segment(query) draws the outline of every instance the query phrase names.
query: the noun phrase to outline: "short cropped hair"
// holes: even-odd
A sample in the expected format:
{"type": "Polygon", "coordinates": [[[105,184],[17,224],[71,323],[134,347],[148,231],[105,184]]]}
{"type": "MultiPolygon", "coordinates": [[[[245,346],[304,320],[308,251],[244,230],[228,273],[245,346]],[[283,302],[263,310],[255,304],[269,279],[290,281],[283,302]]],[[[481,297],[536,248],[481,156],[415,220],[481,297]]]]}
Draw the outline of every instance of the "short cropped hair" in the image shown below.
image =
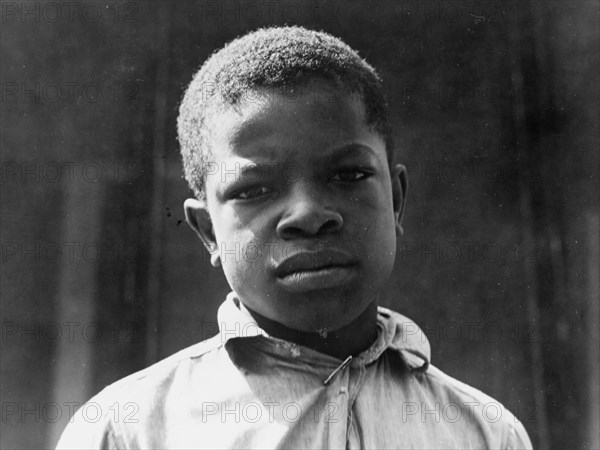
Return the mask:
{"type": "Polygon", "coordinates": [[[235,105],[243,101],[244,96],[259,88],[293,88],[308,82],[312,78],[319,78],[331,81],[338,87],[346,89],[349,93],[358,95],[364,104],[366,122],[370,129],[380,135],[385,141],[388,161],[391,165],[391,138],[386,102],[382,87],[382,81],[375,69],[346,44],[330,34],[294,26],[290,27],[276,27],[259,29],[234,40],[212,55],[194,76],[185,93],[179,109],[178,124],[178,134],[184,169],[184,175],[196,197],[201,200],[206,200],[205,186],[207,166],[211,159],[208,124],[209,119],[220,112],[223,107],[235,105]]]}

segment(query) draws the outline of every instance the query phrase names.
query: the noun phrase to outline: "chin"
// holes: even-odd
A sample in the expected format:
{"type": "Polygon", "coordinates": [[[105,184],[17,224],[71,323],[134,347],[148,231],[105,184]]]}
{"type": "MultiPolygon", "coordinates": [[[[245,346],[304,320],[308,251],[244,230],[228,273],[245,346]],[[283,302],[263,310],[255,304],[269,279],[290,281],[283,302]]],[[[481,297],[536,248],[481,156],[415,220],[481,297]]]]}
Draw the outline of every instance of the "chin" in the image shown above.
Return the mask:
{"type": "Polygon", "coordinates": [[[303,331],[312,332],[325,329],[332,331],[345,327],[360,317],[360,316],[373,301],[375,299],[362,296],[356,299],[356,289],[353,296],[344,295],[343,293],[321,292],[308,293],[304,295],[302,300],[294,302],[294,306],[287,309],[294,312],[289,318],[289,327],[303,331]]]}

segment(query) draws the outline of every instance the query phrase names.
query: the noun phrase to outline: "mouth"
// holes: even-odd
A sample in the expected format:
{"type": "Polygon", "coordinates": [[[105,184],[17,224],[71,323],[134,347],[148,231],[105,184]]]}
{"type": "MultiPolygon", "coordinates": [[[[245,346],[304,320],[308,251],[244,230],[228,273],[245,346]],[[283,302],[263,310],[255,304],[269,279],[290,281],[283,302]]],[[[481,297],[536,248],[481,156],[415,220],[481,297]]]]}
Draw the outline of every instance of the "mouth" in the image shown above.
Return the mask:
{"type": "Polygon", "coordinates": [[[305,292],[313,290],[339,287],[345,285],[357,275],[357,262],[350,256],[345,253],[337,251],[327,251],[325,252],[302,252],[287,258],[276,267],[275,272],[278,283],[285,289],[291,292],[305,292]]]}

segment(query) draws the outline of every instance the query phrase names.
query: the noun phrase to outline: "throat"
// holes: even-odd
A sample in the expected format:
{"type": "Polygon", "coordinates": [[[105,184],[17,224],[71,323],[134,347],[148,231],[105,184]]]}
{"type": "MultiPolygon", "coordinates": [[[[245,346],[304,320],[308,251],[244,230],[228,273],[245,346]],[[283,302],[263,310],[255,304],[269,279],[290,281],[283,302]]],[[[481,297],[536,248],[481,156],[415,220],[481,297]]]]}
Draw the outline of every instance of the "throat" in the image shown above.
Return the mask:
{"type": "Polygon", "coordinates": [[[343,360],[350,356],[354,357],[370,347],[377,338],[377,304],[374,300],[352,323],[334,331],[320,330],[313,332],[308,332],[290,328],[280,323],[265,317],[245,306],[260,327],[271,336],[291,342],[343,360]]]}

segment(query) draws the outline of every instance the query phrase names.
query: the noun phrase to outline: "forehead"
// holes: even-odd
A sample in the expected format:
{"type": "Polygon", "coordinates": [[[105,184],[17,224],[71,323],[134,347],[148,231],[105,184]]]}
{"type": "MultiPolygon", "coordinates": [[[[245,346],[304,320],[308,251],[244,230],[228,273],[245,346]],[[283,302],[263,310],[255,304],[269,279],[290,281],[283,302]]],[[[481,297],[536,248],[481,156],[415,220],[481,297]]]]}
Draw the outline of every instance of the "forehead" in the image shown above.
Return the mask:
{"type": "Polygon", "coordinates": [[[319,157],[325,150],[345,144],[357,143],[375,147],[384,146],[382,138],[367,125],[364,103],[358,94],[351,94],[327,81],[313,80],[295,88],[281,89],[257,88],[242,99],[239,104],[225,108],[213,116],[210,126],[210,144],[213,161],[231,158],[262,159],[279,162],[291,159],[319,157]]]}

